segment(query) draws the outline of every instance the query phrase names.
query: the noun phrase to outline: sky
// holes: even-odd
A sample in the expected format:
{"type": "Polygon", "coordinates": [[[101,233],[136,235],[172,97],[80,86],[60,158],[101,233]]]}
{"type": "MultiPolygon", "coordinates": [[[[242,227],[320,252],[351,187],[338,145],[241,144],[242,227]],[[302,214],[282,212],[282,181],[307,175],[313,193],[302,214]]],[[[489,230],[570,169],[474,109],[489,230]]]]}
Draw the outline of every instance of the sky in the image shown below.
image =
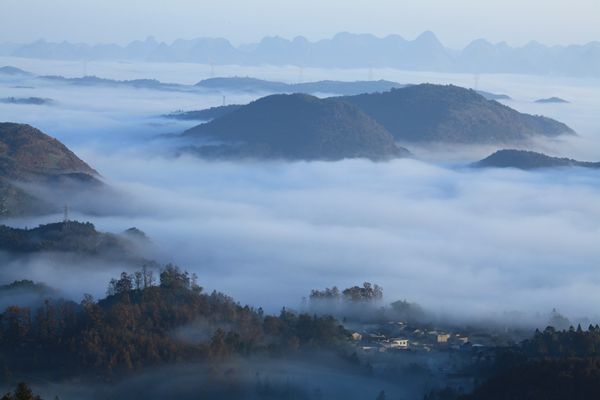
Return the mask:
{"type": "Polygon", "coordinates": [[[258,41],[265,36],[278,35],[289,38],[301,35],[313,40],[329,37],[340,31],[374,34],[380,36],[396,33],[410,40],[425,30],[434,31],[443,43],[450,47],[461,48],[474,39],[485,38],[493,42],[506,41],[512,45],[521,45],[533,40],[548,44],[574,44],[600,40],[600,3],[596,0],[354,0],[224,0],[215,1],[195,0],[52,0],[0,0],[0,42],[30,42],[41,38],[52,41],[66,40],[75,42],[102,43],[110,42],[123,43],[153,35],[159,40],[169,42],[179,38],[191,38],[203,36],[224,37],[236,44],[258,41]]]}

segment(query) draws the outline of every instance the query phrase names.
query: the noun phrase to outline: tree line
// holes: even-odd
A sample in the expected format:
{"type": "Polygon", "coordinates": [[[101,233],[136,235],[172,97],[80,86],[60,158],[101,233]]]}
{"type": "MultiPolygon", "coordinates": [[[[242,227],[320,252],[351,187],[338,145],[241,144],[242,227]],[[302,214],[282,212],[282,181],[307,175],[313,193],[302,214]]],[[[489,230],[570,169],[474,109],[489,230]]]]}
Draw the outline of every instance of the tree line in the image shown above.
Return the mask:
{"type": "Polygon", "coordinates": [[[49,371],[68,374],[86,369],[108,374],[171,362],[198,360],[222,360],[235,355],[247,356],[253,354],[277,355],[317,348],[334,347],[347,341],[348,334],[334,317],[298,314],[284,308],[279,315],[265,315],[262,309],[241,305],[228,296],[218,292],[207,293],[198,285],[196,277],[169,263],[156,273],[147,267],[130,274],[125,272],[109,282],[106,298],[96,301],[91,295],[85,295],[80,303],[57,299],[47,299],[40,307],[32,308],[15,305],[7,308],[0,315],[0,370],[7,379],[20,372],[49,371]],[[198,320],[211,332],[208,340],[181,340],[175,333],[184,326],[192,329],[198,320]]]}

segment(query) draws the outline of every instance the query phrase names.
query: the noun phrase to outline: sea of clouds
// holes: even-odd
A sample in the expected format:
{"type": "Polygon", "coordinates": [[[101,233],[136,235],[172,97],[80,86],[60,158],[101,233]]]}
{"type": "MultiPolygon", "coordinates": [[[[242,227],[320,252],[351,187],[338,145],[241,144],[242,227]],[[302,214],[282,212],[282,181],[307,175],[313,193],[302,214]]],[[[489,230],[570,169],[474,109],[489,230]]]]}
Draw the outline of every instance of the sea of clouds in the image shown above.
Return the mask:
{"type": "MultiPolygon", "coordinates": [[[[440,145],[412,149],[417,158],[376,163],[364,160],[348,160],[337,162],[220,162],[173,156],[173,141],[160,136],[180,132],[196,123],[167,120],[159,116],[177,109],[191,110],[220,105],[225,94],[227,103],[246,103],[259,95],[247,93],[189,93],[126,88],[79,87],[40,82],[28,90],[2,80],[3,96],[54,98],[54,106],[0,105],[0,120],[29,123],[58,138],[101,173],[107,183],[125,195],[124,200],[96,199],[97,214],[73,214],[78,219],[91,221],[101,230],[117,232],[136,225],[152,239],[161,260],[174,262],[199,275],[202,286],[226,292],[241,301],[275,311],[284,305],[296,307],[312,288],[345,287],[369,280],[384,286],[386,300],[410,299],[434,311],[453,316],[506,316],[505,312],[544,313],[555,307],[571,317],[598,317],[596,304],[600,303],[600,179],[597,171],[580,169],[533,171],[471,169],[468,164],[497,150],[493,146],[452,148],[440,145]]],[[[269,67],[211,67],[191,64],[87,63],[86,73],[114,79],[156,78],[166,82],[193,83],[210,76],[248,76],[285,81],[387,79],[403,83],[451,83],[509,95],[514,99],[502,102],[520,111],[549,116],[567,123],[579,133],[579,137],[539,143],[536,148],[551,154],[600,161],[600,85],[595,81],[548,77],[417,73],[391,70],[328,70],[269,67]],[[534,99],[555,96],[566,98],[570,104],[535,104],[534,99]]],[[[101,296],[113,268],[91,267],[83,274],[53,273],[59,266],[38,259],[2,275],[3,279],[29,278],[43,280],[76,296],[87,291],[101,296]]],[[[82,63],[0,58],[0,65],[13,65],[38,74],[82,75],[82,63]]],[[[7,221],[14,226],[32,226],[60,218],[52,216],[7,221]]]]}

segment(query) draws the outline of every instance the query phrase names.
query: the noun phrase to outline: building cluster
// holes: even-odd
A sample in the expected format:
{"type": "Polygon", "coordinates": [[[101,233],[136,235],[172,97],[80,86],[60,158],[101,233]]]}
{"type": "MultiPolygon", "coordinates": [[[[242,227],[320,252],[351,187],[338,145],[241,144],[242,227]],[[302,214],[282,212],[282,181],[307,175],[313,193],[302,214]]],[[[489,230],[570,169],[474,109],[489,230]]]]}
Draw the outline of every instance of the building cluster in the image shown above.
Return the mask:
{"type": "Polygon", "coordinates": [[[403,322],[394,321],[379,325],[365,325],[352,333],[352,339],[362,351],[367,352],[410,351],[421,351],[425,352],[438,351],[456,351],[482,348],[495,345],[494,338],[489,334],[473,332],[454,332],[436,329],[429,329],[422,327],[411,326],[403,322]]]}

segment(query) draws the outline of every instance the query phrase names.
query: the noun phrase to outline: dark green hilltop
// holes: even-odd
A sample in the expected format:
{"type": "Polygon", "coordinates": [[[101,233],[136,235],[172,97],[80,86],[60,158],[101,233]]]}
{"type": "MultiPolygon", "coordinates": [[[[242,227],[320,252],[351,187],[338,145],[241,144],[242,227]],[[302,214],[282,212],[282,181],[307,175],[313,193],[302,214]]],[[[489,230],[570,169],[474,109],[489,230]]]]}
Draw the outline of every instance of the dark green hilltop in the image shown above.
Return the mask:
{"type": "Polygon", "coordinates": [[[192,143],[191,150],[204,157],[241,157],[319,160],[332,160],[360,157],[379,160],[409,155],[408,151],[398,145],[437,143],[452,144],[500,144],[525,143],[535,138],[553,138],[563,135],[575,135],[574,131],[564,123],[542,116],[524,114],[472,90],[450,85],[421,84],[380,92],[322,99],[302,94],[266,96],[247,105],[231,105],[184,113],[173,116],[182,119],[202,119],[210,121],[184,132],[184,137],[214,142],[209,146],[192,143]]]}
{"type": "Polygon", "coordinates": [[[216,141],[218,144],[206,145],[192,149],[200,155],[208,157],[237,157],[303,160],[338,160],[348,158],[364,158],[379,160],[408,156],[410,152],[396,144],[392,135],[382,126],[355,106],[348,103],[301,94],[273,95],[262,98],[208,123],[200,125],[186,131],[183,137],[216,141]]]}
{"type": "Polygon", "coordinates": [[[579,161],[568,158],[562,158],[549,156],[545,154],[531,151],[506,149],[508,150],[500,150],[473,165],[478,167],[514,168],[528,170],[532,169],[549,168],[575,167],[592,168],[600,168],[600,162],[589,162],[579,161]]]}

